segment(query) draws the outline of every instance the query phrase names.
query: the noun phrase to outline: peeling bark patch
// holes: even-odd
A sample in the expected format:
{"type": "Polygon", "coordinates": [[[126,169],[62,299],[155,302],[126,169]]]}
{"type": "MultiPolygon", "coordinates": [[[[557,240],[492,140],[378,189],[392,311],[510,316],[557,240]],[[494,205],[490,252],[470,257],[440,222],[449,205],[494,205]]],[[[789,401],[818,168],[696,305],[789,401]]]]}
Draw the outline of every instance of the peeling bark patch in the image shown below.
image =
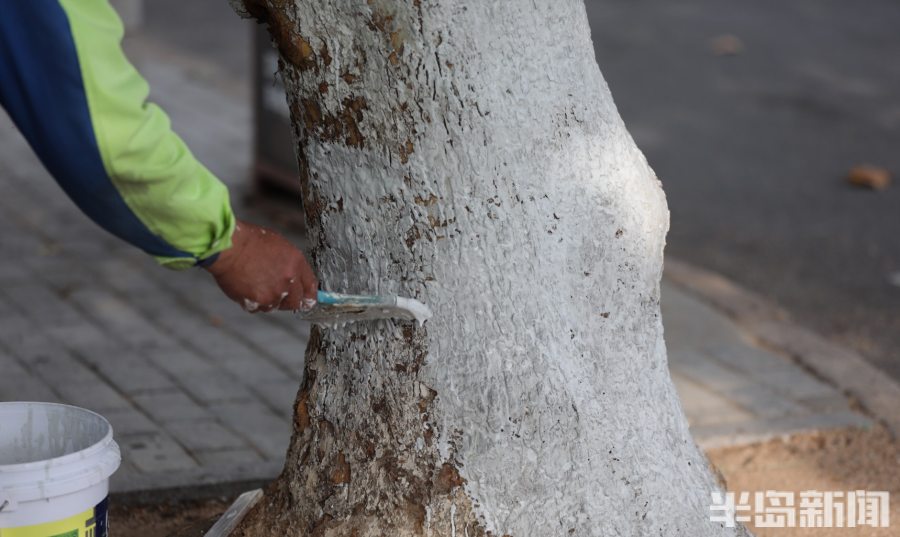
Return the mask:
{"type": "Polygon", "coordinates": [[[318,99],[308,98],[300,98],[300,106],[292,106],[292,113],[301,123],[304,127],[308,136],[314,136],[321,140],[329,142],[342,142],[351,147],[363,147],[365,139],[360,129],[360,123],[363,119],[363,111],[368,108],[365,97],[351,95],[342,100],[342,108],[339,113],[333,114],[323,111],[318,99]]]}
{"type": "Polygon", "coordinates": [[[296,431],[301,432],[309,427],[310,423],[308,407],[308,404],[305,398],[299,400],[295,408],[294,420],[296,431]]]}
{"type": "Polygon", "coordinates": [[[355,97],[351,96],[344,99],[342,103],[344,108],[341,115],[343,120],[344,127],[347,134],[346,143],[350,146],[363,147],[364,138],[359,128],[359,123],[363,118],[362,110],[367,109],[367,104],[364,97],[355,97]]]}
{"type": "Polygon", "coordinates": [[[301,70],[317,68],[317,64],[313,48],[307,40],[301,36],[297,35],[295,30],[296,24],[289,14],[290,2],[286,0],[245,0],[245,4],[249,13],[258,20],[268,24],[270,34],[284,60],[301,70]]]}
{"type": "Polygon", "coordinates": [[[311,421],[309,410],[309,393],[310,387],[315,381],[315,372],[313,372],[305,378],[302,388],[297,396],[294,412],[294,427],[295,433],[301,433],[310,427],[311,421]]]}
{"type": "Polygon", "coordinates": [[[405,243],[408,249],[412,249],[416,243],[421,237],[421,233],[416,225],[408,229],[405,235],[405,243]]]}
{"type": "Polygon", "coordinates": [[[414,198],[414,202],[419,205],[425,207],[429,207],[435,204],[438,200],[437,196],[433,194],[429,194],[428,198],[425,198],[420,195],[416,195],[414,198]]]}
{"type": "Polygon", "coordinates": [[[316,67],[316,58],[312,47],[308,41],[301,36],[297,36],[289,42],[293,45],[289,47],[285,57],[294,66],[301,70],[311,69],[316,67]]]}
{"type": "Polygon", "coordinates": [[[411,140],[407,139],[405,143],[400,146],[399,151],[400,158],[402,163],[404,164],[408,163],[408,156],[414,152],[414,146],[411,140]]]}
{"type": "Polygon", "coordinates": [[[322,123],[322,112],[318,101],[311,99],[302,99],[301,102],[303,106],[302,113],[303,122],[308,132],[314,132],[322,123]]]}
{"type": "Polygon", "coordinates": [[[460,475],[457,469],[452,465],[448,463],[444,463],[441,468],[437,476],[435,483],[435,491],[439,493],[447,493],[458,487],[462,486],[466,482],[460,475]]]}
{"type": "Polygon", "coordinates": [[[324,65],[326,67],[330,66],[332,59],[331,55],[330,55],[328,47],[326,43],[323,43],[320,49],[319,54],[320,58],[321,58],[324,65]]]}
{"type": "Polygon", "coordinates": [[[437,396],[437,392],[435,390],[426,387],[426,391],[421,397],[418,403],[418,408],[421,413],[426,413],[428,408],[437,396]]]}
{"type": "Polygon", "coordinates": [[[333,464],[333,468],[331,474],[331,482],[336,485],[342,484],[350,482],[351,475],[350,470],[350,466],[345,457],[344,453],[342,451],[338,453],[333,464]]]}

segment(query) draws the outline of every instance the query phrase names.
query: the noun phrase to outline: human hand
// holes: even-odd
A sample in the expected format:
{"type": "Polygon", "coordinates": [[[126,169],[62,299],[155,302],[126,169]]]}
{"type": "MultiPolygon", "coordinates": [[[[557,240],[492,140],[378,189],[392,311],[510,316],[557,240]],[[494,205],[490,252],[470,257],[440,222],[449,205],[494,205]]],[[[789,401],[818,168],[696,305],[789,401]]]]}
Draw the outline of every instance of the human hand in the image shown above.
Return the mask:
{"type": "Polygon", "coordinates": [[[278,310],[307,311],[315,305],[318,286],[318,281],[302,252],[276,232],[242,221],[237,221],[232,238],[232,247],[220,253],[216,261],[205,269],[211,273],[222,291],[249,312],[278,310]]]}

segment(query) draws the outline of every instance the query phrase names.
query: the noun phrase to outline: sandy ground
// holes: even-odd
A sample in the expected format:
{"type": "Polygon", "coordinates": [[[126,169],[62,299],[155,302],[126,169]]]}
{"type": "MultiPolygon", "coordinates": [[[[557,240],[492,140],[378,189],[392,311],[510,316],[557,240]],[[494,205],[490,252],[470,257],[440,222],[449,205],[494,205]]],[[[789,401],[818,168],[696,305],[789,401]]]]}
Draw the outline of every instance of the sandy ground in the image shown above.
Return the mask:
{"type": "Polygon", "coordinates": [[[851,429],[824,433],[818,432],[743,447],[725,448],[708,453],[710,460],[724,477],[728,491],[753,493],[759,491],[791,491],[795,493],[795,505],[800,503],[800,491],[889,491],[891,496],[890,527],[876,529],[869,527],[845,528],[756,528],[750,524],[758,537],[804,537],[821,536],[884,537],[900,535],[900,444],[892,440],[884,430],[877,428],[870,430],[851,429]]]}
{"type": "MultiPolygon", "coordinates": [[[[891,528],[756,528],[751,522],[750,526],[758,537],[887,537],[900,535],[900,443],[894,441],[881,427],[868,430],[853,429],[805,434],[752,445],[714,450],[708,453],[710,460],[718,470],[729,491],[756,493],[770,490],[796,493],[795,502],[799,504],[801,491],[889,491],[892,501],[889,513],[891,528]]],[[[161,504],[149,506],[112,506],[110,514],[111,534],[133,537],[202,537],[214,518],[219,516],[231,502],[230,498],[205,501],[161,504]]]]}
{"type": "Polygon", "coordinates": [[[229,498],[201,501],[157,504],[153,505],[118,505],[111,503],[109,515],[110,535],[114,536],[143,537],[202,537],[212,521],[225,511],[234,499],[229,498]]]}

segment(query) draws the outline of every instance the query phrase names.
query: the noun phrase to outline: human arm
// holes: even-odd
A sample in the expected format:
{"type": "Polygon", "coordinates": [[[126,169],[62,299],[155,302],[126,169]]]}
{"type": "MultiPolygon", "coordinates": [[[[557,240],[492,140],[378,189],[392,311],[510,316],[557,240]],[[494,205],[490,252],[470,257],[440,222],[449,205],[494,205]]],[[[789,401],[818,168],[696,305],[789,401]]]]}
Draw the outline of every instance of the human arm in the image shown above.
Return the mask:
{"type": "Polygon", "coordinates": [[[196,159],[171,128],[165,112],[147,100],[149,90],[146,82],[128,61],[119,45],[124,31],[120,20],[106,0],[0,0],[0,100],[50,173],[82,211],[103,228],[155,257],[161,265],[178,270],[199,264],[212,269],[224,292],[234,299],[237,291],[248,293],[239,298],[268,305],[268,289],[281,283],[261,284],[257,265],[298,270],[294,277],[309,285],[308,264],[302,272],[296,258],[303,255],[286,241],[276,243],[251,233],[241,248],[234,249],[235,221],[226,187],[196,159]],[[232,261],[219,264],[220,255],[232,261]],[[252,262],[243,258],[253,254],[252,262]]]}

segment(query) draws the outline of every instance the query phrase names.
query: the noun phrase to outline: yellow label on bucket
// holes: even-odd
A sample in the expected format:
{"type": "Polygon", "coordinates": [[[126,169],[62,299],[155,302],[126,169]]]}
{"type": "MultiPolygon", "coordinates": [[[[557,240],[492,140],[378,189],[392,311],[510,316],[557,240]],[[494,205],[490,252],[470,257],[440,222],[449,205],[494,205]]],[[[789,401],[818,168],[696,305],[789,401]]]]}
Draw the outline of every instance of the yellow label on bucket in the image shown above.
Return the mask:
{"type": "Polygon", "coordinates": [[[100,504],[79,514],[61,520],[35,525],[4,529],[0,527],[0,537],[108,537],[107,530],[107,500],[103,500],[100,504]]]}

